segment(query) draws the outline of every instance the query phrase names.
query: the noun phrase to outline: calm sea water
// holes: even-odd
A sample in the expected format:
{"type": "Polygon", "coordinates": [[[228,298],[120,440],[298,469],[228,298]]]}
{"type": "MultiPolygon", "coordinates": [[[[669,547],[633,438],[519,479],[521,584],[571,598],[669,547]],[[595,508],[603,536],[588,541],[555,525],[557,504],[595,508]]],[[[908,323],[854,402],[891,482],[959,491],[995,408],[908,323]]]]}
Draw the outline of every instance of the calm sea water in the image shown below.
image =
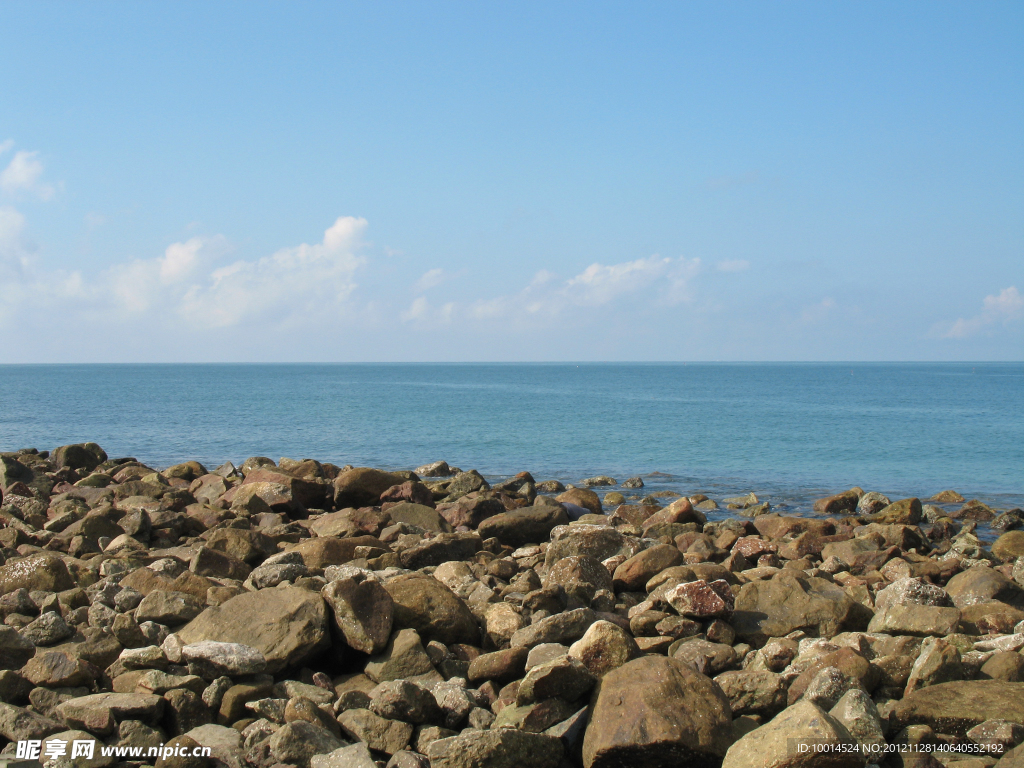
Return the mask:
{"type": "Polygon", "coordinates": [[[595,474],[644,476],[649,490],[703,491],[716,498],[752,490],[781,506],[801,510],[817,495],[858,485],[895,496],[928,496],[948,487],[1003,508],[1024,505],[1024,363],[998,364],[668,364],[118,365],[0,366],[0,451],[95,440],[112,456],[133,456],[158,468],[190,458],[211,466],[256,455],[299,458],[407,469],[437,459],[496,478],[529,469],[537,478],[574,482],[595,474]]]}

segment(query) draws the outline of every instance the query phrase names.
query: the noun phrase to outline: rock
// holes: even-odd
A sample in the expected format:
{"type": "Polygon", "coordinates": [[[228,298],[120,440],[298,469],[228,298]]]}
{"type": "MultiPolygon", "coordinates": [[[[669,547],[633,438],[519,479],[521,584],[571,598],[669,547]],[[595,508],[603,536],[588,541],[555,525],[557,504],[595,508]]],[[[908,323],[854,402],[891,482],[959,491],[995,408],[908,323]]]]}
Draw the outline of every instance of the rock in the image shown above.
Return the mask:
{"type": "Polygon", "coordinates": [[[722,768],[841,768],[864,768],[864,758],[857,750],[856,742],[849,732],[840,722],[811,702],[801,701],[786,709],[766,724],[749,732],[731,746],[722,763],[722,768]],[[797,745],[818,745],[819,751],[800,752],[797,745]]]}
{"type": "Polygon", "coordinates": [[[369,709],[381,717],[415,724],[419,724],[438,721],[441,715],[437,702],[431,692],[407,680],[397,680],[382,682],[370,692],[371,701],[369,709]]]}
{"type": "Polygon", "coordinates": [[[927,686],[958,680],[964,677],[960,654],[955,646],[942,638],[930,637],[923,641],[918,655],[913,665],[906,688],[905,696],[927,686]]]}
{"type": "Polygon", "coordinates": [[[346,745],[325,728],[302,720],[298,720],[286,724],[277,730],[269,740],[270,752],[278,762],[296,766],[303,768],[310,765],[310,760],[316,755],[325,755],[346,745]]]}
{"type": "Polygon", "coordinates": [[[383,652],[370,658],[365,668],[365,673],[375,682],[383,682],[388,680],[405,679],[424,683],[429,685],[442,679],[435,669],[425,651],[418,633],[410,628],[395,632],[383,652]]]}
{"type": "Polygon", "coordinates": [[[379,653],[386,646],[391,633],[394,615],[394,603],[390,594],[379,582],[371,580],[358,581],[352,577],[331,582],[324,587],[321,593],[331,610],[335,625],[348,645],[359,652],[370,654],[379,653]]]}
{"type": "Polygon", "coordinates": [[[786,687],[782,677],[770,671],[737,671],[725,671],[718,675],[714,679],[728,699],[733,717],[744,715],[759,715],[765,717],[771,717],[786,707],[787,702],[786,687]]]}
{"type": "Polygon", "coordinates": [[[377,768],[369,749],[365,743],[356,743],[338,749],[326,754],[316,755],[310,759],[310,768],[377,768]]]}
{"type": "Polygon", "coordinates": [[[578,555],[560,559],[551,566],[544,581],[545,588],[555,585],[562,588],[566,595],[573,597],[585,605],[589,605],[599,590],[612,590],[613,586],[612,576],[600,561],[587,555],[578,555]]]}
{"type": "Polygon", "coordinates": [[[388,508],[387,512],[394,523],[404,523],[427,531],[446,532],[451,532],[451,525],[431,506],[403,501],[388,508]]]}
{"type": "Polygon", "coordinates": [[[24,637],[13,627],[0,624],[0,669],[19,669],[35,654],[35,646],[32,641],[24,637]]]}
{"type": "Polygon", "coordinates": [[[426,567],[439,565],[445,562],[470,559],[483,545],[478,534],[474,533],[441,533],[401,552],[400,558],[403,566],[411,570],[415,570],[426,567]]]}
{"type": "Polygon", "coordinates": [[[992,680],[970,680],[943,683],[923,688],[905,697],[895,706],[890,717],[893,726],[896,730],[912,725],[927,725],[940,732],[964,737],[969,730],[987,720],[1000,719],[1024,725],[1024,699],[1021,695],[1024,684],[992,680]]]}
{"type": "Polygon", "coordinates": [[[975,499],[968,501],[958,510],[950,514],[950,517],[959,520],[971,520],[981,522],[988,522],[994,519],[996,514],[989,506],[975,499]]]}
{"type": "Polygon", "coordinates": [[[93,471],[98,465],[107,460],[107,455],[100,446],[95,443],[86,443],[61,446],[52,451],[49,458],[52,465],[58,469],[65,467],[77,470],[83,470],[88,473],[93,471]]]}
{"type": "Polygon", "coordinates": [[[185,735],[191,738],[204,747],[209,747],[213,758],[229,768],[241,768],[241,735],[237,729],[213,724],[204,724],[188,731],[185,735]]]}
{"type": "Polygon", "coordinates": [[[337,477],[334,483],[334,501],[337,508],[373,506],[379,504],[381,495],[393,486],[402,484],[405,480],[404,476],[370,468],[355,468],[342,473],[337,477]]]}
{"type": "Polygon", "coordinates": [[[490,489],[490,487],[484,478],[475,470],[471,470],[467,472],[460,472],[447,484],[446,489],[448,495],[444,501],[453,501],[475,491],[485,491],[490,489]]]}
{"type": "Polygon", "coordinates": [[[312,569],[323,569],[332,565],[339,565],[347,563],[355,558],[355,549],[362,546],[373,547],[381,547],[381,541],[374,536],[354,536],[343,539],[329,538],[314,538],[302,540],[287,551],[299,553],[306,567],[312,569]]]}
{"type": "Polygon", "coordinates": [[[629,591],[637,591],[642,589],[651,578],[667,568],[683,564],[684,560],[682,553],[675,546],[667,545],[657,545],[641,552],[628,559],[616,568],[613,577],[615,589],[629,591]]]}
{"type": "Polygon", "coordinates": [[[55,612],[46,612],[20,630],[23,637],[37,646],[51,646],[72,636],[75,632],[66,622],[60,614],[55,612]]]}
{"type": "Polygon", "coordinates": [[[240,643],[220,642],[207,640],[183,646],[180,651],[183,662],[187,664],[192,673],[210,680],[226,675],[233,676],[263,673],[267,667],[267,662],[262,652],[255,648],[240,643]]]}
{"type": "Polygon", "coordinates": [[[23,588],[30,592],[35,591],[58,592],[74,588],[76,585],[63,560],[52,554],[35,554],[27,557],[10,560],[0,567],[0,594],[8,594],[23,588]]]}
{"type": "Polygon", "coordinates": [[[412,737],[414,729],[412,724],[386,719],[378,716],[368,709],[349,709],[339,714],[338,721],[343,731],[351,738],[366,743],[369,748],[390,755],[402,750],[408,745],[412,737]]]}
{"type": "Polygon", "coordinates": [[[852,514],[856,509],[860,496],[856,491],[852,490],[828,497],[816,500],[813,505],[813,511],[827,515],[831,515],[852,514]]]}
{"type": "Polygon", "coordinates": [[[553,529],[551,533],[552,539],[548,546],[545,556],[545,565],[550,568],[557,561],[567,557],[585,555],[602,562],[621,553],[629,557],[636,553],[637,547],[634,540],[630,540],[620,532],[609,526],[574,524],[553,529]]]}
{"type": "Polygon", "coordinates": [[[1002,754],[1024,742],[1024,726],[1004,720],[988,720],[968,731],[966,735],[968,740],[972,743],[987,747],[993,754],[1002,754]]]}
{"type": "Polygon", "coordinates": [[[399,502],[403,502],[430,507],[434,507],[433,495],[429,488],[422,483],[417,481],[408,480],[386,490],[380,497],[380,504],[399,502]]]}
{"type": "Polygon", "coordinates": [[[438,461],[415,468],[414,473],[420,477],[446,477],[457,473],[457,470],[453,470],[446,461],[438,461]]]}
{"type": "Polygon", "coordinates": [[[667,768],[681,764],[711,766],[724,756],[731,741],[731,712],[728,699],[712,681],[681,663],[662,656],[647,656],[630,662],[608,673],[599,683],[592,700],[592,712],[583,743],[583,760],[585,768],[601,768],[626,765],[642,765],[648,768],[667,768]]]}
{"type": "Polygon", "coordinates": [[[188,568],[197,575],[218,578],[229,578],[243,581],[251,572],[251,568],[243,561],[224,553],[205,547],[200,547],[193,556],[188,568]]]}
{"type": "Polygon", "coordinates": [[[583,508],[594,514],[603,515],[604,513],[601,501],[598,495],[593,491],[581,488],[573,488],[556,496],[556,501],[575,505],[583,508]]]}
{"type": "Polygon", "coordinates": [[[882,632],[896,635],[931,636],[944,637],[956,631],[961,618],[961,612],[956,608],[937,607],[922,605],[893,603],[876,612],[869,623],[867,632],[882,632]]]}
{"type": "Polygon", "coordinates": [[[946,590],[957,607],[962,608],[970,605],[997,600],[1014,606],[1024,604],[1024,593],[1017,584],[987,565],[975,565],[970,568],[955,575],[947,583],[946,590]]]}
{"type": "Polygon", "coordinates": [[[568,657],[579,661],[595,678],[601,678],[609,672],[642,655],[640,650],[632,636],[626,631],[617,625],[605,620],[599,620],[591,625],[581,639],[569,647],[568,657]]]}
{"type": "Polygon", "coordinates": [[[437,509],[438,513],[453,527],[463,530],[467,528],[476,528],[485,520],[495,515],[505,513],[505,508],[501,501],[488,493],[473,492],[465,495],[452,502],[440,504],[437,509]]]}
{"type": "Polygon", "coordinates": [[[65,730],[65,726],[60,723],[31,711],[23,708],[0,702],[0,735],[13,742],[28,740],[39,740],[51,734],[65,730]]]}
{"type": "Polygon", "coordinates": [[[736,660],[736,652],[731,646],[707,641],[698,636],[680,639],[669,648],[669,656],[708,676],[715,675],[733,666],[736,660]]]}
{"type": "Polygon", "coordinates": [[[477,531],[482,539],[497,538],[504,544],[514,547],[519,547],[547,540],[552,529],[560,525],[567,525],[569,521],[563,507],[559,505],[525,507],[495,515],[484,520],[477,531]]]}
{"type": "Polygon", "coordinates": [[[709,583],[703,579],[681,584],[666,592],[665,600],[682,616],[699,619],[721,618],[728,619],[733,609],[733,596],[729,585],[724,581],[716,581],[709,583]]]}
{"type": "Polygon", "coordinates": [[[1008,682],[1024,682],[1024,658],[1016,651],[996,651],[982,665],[976,676],[980,679],[987,679],[1000,680],[1008,682]]]}
{"type": "Polygon", "coordinates": [[[191,595],[182,592],[161,590],[157,589],[150,592],[140,603],[135,613],[136,622],[152,621],[169,626],[176,626],[187,622],[193,619],[203,611],[205,604],[191,595]]]}
{"type": "Polygon", "coordinates": [[[418,572],[395,577],[383,585],[394,602],[394,624],[395,628],[413,628],[423,637],[447,644],[464,643],[475,645],[480,642],[480,630],[475,617],[463,601],[458,598],[449,588],[433,577],[418,572]]]}
{"type": "Polygon", "coordinates": [[[486,610],[484,618],[486,636],[495,647],[502,647],[508,644],[516,632],[526,626],[527,622],[519,608],[508,603],[500,602],[489,606],[486,610]]]}
{"type": "Polygon", "coordinates": [[[861,689],[855,688],[847,691],[829,712],[830,716],[845,726],[851,735],[861,746],[863,754],[882,750],[886,742],[884,728],[877,707],[868,693],[861,689]]]}
{"type": "Polygon", "coordinates": [[[935,503],[961,503],[965,501],[964,497],[954,490],[946,490],[936,494],[928,500],[935,503]]]}
{"type": "Polygon", "coordinates": [[[57,707],[56,713],[69,727],[82,729],[98,735],[107,735],[115,730],[116,724],[124,720],[139,720],[154,725],[158,723],[164,708],[164,699],[158,695],[135,693],[97,693],[65,701],[57,707]]]}
{"type": "Polygon", "coordinates": [[[567,655],[537,664],[530,669],[517,689],[516,700],[520,706],[553,698],[557,698],[567,701],[574,701],[588,694],[593,688],[597,679],[580,661],[567,655]]]}
{"type": "Polygon", "coordinates": [[[991,548],[992,554],[1003,562],[1015,561],[1019,557],[1024,555],[1024,530],[1011,530],[1001,535],[993,544],[991,548]]]}
{"type": "Polygon", "coordinates": [[[276,548],[272,540],[264,534],[258,531],[240,529],[236,528],[221,528],[210,533],[207,537],[206,546],[214,550],[251,565],[275,552],[276,548]]]}
{"type": "Polygon", "coordinates": [[[544,731],[571,716],[575,710],[575,706],[557,698],[553,698],[524,705],[512,705],[503,707],[493,722],[493,729],[514,728],[525,732],[539,733],[544,731]]]}
{"type": "Polygon", "coordinates": [[[915,497],[897,501],[885,507],[873,518],[874,522],[882,524],[892,524],[915,525],[921,522],[923,515],[921,501],[915,497]]]}
{"type": "Polygon", "coordinates": [[[489,680],[504,684],[523,676],[528,655],[528,650],[524,647],[502,649],[491,653],[482,654],[471,661],[467,678],[470,683],[477,683],[489,680]]]}
{"type": "Polygon", "coordinates": [[[774,637],[783,637],[799,628],[815,636],[829,638],[846,629],[855,629],[858,615],[857,607],[841,587],[817,577],[807,577],[785,568],[766,581],[756,581],[745,584],[736,595],[734,611],[730,620],[739,638],[759,645],[774,637]]]}
{"type": "Polygon", "coordinates": [[[463,679],[452,679],[451,681],[437,684],[432,687],[432,693],[442,713],[440,721],[444,726],[451,728],[457,728],[465,721],[475,706],[475,699],[469,697],[463,679]]]}
{"type": "Polygon", "coordinates": [[[504,728],[499,730],[466,731],[457,736],[436,740],[428,746],[427,753],[431,768],[522,768],[526,766],[533,768],[559,768],[563,754],[563,746],[558,738],[542,734],[530,733],[511,728],[504,728]]]}
{"type": "Polygon", "coordinates": [[[872,515],[883,509],[891,504],[890,499],[880,493],[874,492],[869,492],[860,497],[857,507],[857,513],[861,515],[872,515]]]}
{"type": "Polygon", "coordinates": [[[53,688],[87,686],[100,676],[100,670],[87,662],[63,652],[53,651],[37,655],[26,663],[22,673],[33,685],[53,688]]]}
{"type": "Polygon", "coordinates": [[[275,673],[287,667],[299,665],[324,650],[329,644],[326,604],[318,594],[296,587],[263,590],[239,595],[218,606],[210,607],[176,633],[185,645],[210,640],[248,645],[260,651],[266,659],[268,672],[275,673]]]}
{"type": "Polygon", "coordinates": [[[597,619],[596,613],[588,608],[580,608],[553,615],[534,623],[515,632],[509,642],[512,647],[522,646],[530,647],[544,643],[558,643],[573,642],[583,636],[586,631],[597,619]]]}

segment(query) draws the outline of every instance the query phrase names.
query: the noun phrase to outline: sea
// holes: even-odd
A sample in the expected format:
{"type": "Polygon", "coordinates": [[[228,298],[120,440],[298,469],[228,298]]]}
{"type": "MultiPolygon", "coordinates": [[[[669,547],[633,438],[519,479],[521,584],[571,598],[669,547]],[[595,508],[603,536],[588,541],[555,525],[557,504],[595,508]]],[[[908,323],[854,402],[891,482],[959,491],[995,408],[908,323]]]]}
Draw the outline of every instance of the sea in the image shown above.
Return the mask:
{"type": "Polygon", "coordinates": [[[438,459],[496,480],[527,470],[537,479],[575,483],[596,475],[643,478],[643,491],[625,491],[617,486],[598,489],[635,495],[659,491],[702,493],[717,500],[752,492],[782,512],[808,513],[815,498],[857,486],[896,498],[927,497],[948,488],[1001,509],[1024,507],[1024,363],[564,364],[206,364],[0,365],[0,451],[94,441],[112,457],[133,457],[157,469],[194,458],[210,468],[252,456],[311,458],[341,464],[406,470],[438,459]]]}

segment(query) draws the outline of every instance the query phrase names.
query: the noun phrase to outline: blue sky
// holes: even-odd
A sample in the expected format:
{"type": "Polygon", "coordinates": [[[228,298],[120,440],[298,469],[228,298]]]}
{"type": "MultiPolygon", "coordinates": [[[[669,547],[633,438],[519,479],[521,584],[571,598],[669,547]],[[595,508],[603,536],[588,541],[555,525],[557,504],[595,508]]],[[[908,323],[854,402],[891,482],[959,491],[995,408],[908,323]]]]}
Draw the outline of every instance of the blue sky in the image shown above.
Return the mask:
{"type": "Polygon", "coordinates": [[[1022,360],[1024,349],[1024,6],[1012,3],[70,3],[6,2],[0,13],[0,361],[783,360],[1022,360]]]}

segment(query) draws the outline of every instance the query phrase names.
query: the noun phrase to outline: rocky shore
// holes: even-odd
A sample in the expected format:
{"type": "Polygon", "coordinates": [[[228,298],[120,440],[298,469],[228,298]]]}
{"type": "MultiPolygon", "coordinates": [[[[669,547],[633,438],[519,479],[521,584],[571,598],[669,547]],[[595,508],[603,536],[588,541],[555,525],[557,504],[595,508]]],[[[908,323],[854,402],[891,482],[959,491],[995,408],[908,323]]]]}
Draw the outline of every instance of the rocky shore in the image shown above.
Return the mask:
{"type": "Polygon", "coordinates": [[[857,488],[817,501],[814,516],[782,516],[753,494],[715,501],[700,495],[643,495],[643,480],[594,477],[568,488],[521,473],[498,484],[439,462],[402,473],[260,456],[211,470],[191,461],[158,471],[131,459],[110,459],[98,444],[0,453],[0,759],[16,760],[16,742],[39,741],[38,760],[51,766],[190,768],[634,768],[832,768],[891,767],[1024,768],[1024,676],[1024,512],[993,510],[948,490],[929,500],[889,498],[857,488]],[[150,747],[210,747],[213,756],[148,756],[150,747]],[[73,741],[95,742],[92,759],[60,752],[73,741]],[[990,546],[978,534],[979,524],[1000,534],[990,546]]]}

